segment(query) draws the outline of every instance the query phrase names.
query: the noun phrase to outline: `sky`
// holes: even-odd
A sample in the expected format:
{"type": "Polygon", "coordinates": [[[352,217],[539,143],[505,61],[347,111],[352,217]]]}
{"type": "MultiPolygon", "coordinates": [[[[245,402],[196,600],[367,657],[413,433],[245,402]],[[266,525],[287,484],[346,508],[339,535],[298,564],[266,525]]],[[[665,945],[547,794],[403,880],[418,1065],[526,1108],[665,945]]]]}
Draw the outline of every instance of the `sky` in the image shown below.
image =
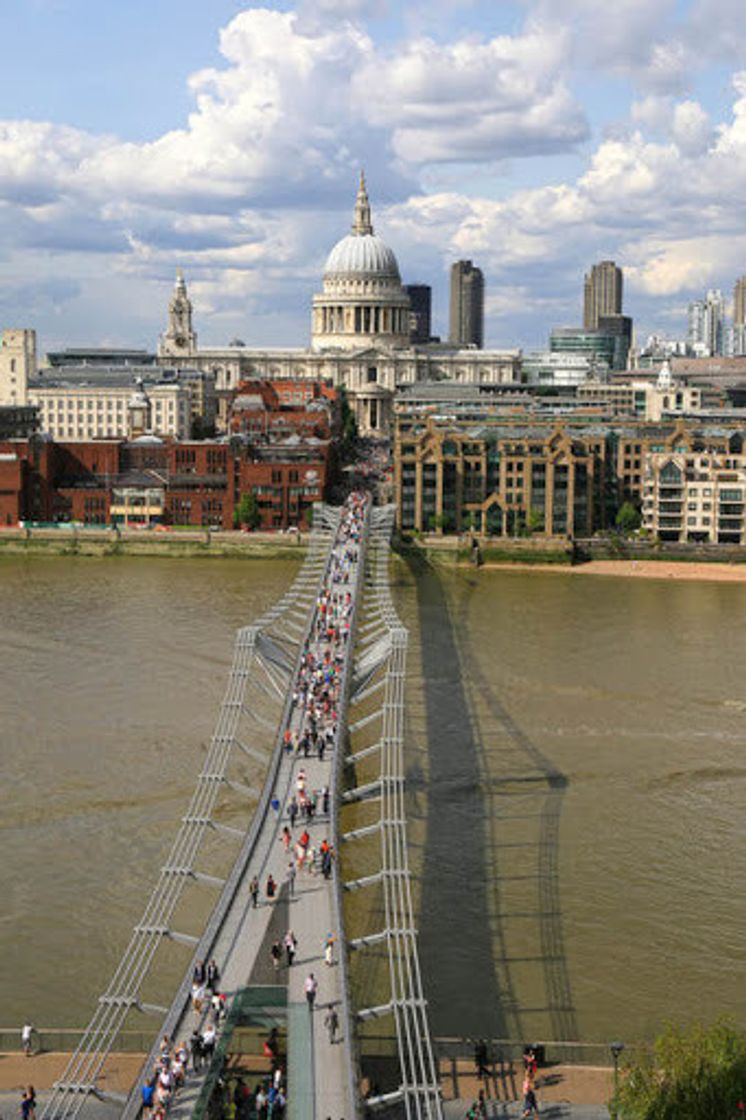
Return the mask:
{"type": "Polygon", "coordinates": [[[360,167],[366,170],[376,232],[395,250],[404,282],[432,284],[435,333],[447,334],[448,268],[455,259],[472,259],[486,275],[486,346],[542,348],[552,327],[581,323],[583,275],[594,261],[612,258],[625,269],[625,312],[635,319],[638,343],[654,332],[673,338],[685,335],[687,302],[718,286],[729,299],[736,278],[746,272],[746,25],[742,0],[411,0],[299,0],[254,6],[228,0],[3,0],[0,10],[0,326],[36,328],[41,351],[69,346],[156,346],[177,268],[184,269],[201,345],[223,345],[237,337],[250,346],[304,346],[309,340],[311,295],[320,288],[326,254],[349,229],[360,167]]]}

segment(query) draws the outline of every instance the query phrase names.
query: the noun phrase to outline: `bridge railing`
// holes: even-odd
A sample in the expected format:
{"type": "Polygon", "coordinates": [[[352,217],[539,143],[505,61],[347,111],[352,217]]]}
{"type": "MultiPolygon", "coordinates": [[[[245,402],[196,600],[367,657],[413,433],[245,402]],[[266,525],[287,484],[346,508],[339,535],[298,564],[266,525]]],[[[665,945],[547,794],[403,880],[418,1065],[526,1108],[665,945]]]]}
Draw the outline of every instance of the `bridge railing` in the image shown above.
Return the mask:
{"type": "Polygon", "coordinates": [[[373,511],[366,588],[366,633],[357,665],[352,702],[363,703],[371,697],[382,698],[379,706],[352,723],[349,730],[379,724],[378,741],[347,757],[350,765],[378,756],[378,779],[347,791],[342,801],[378,801],[379,821],[344,834],[347,841],[378,837],[380,871],[345,883],[347,891],[380,885],[383,895],[385,928],[349,942],[351,948],[362,951],[373,945],[385,945],[388,958],[388,1002],[372,1007],[358,1009],[356,1013],[360,1023],[392,1016],[395,1028],[399,1066],[399,1088],[367,1099],[367,1107],[396,1109],[410,1120],[442,1120],[442,1106],[437,1067],[431,1039],[419,963],[406,834],[403,749],[406,664],[408,633],[401,623],[391,599],[388,569],[394,514],[393,507],[373,511]]]}
{"type": "MultiPolygon", "coordinates": [[[[330,539],[339,517],[327,508],[319,509],[304,564],[287,594],[255,624],[237,631],[233,662],[216,726],[190,805],[147,905],[109,985],[42,1113],[42,1120],[71,1120],[79,1114],[89,1096],[106,1097],[98,1088],[98,1078],[133,1009],[155,1015],[161,1022],[147,1061],[155,1058],[160,1033],[172,1033],[189,1001],[193,962],[208,957],[271,803],[272,790],[282,756],[281,720],[274,723],[274,741],[271,753],[241,741],[238,725],[249,715],[266,727],[272,727],[263,715],[247,706],[248,687],[256,664],[261,664],[261,688],[265,696],[283,701],[282,716],[286,718],[293,694],[285,685],[295,667],[297,653],[307,637],[309,622],[308,600],[317,593],[324,573],[330,539]],[[197,857],[207,834],[217,828],[244,838],[206,929],[200,938],[179,934],[170,928],[174,913],[188,883],[211,880],[214,886],[219,881],[196,870],[197,857]],[[225,783],[238,786],[227,779],[228,763],[237,750],[266,766],[266,777],[246,835],[215,822],[214,815],[218,795],[225,783]],[[139,995],[164,937],[191,946],[195,952],[170,1009],[142,1001],[139,995]]],[[[137,1085],[126,1101],[123,1116],[133,1117],[141,1110],[137,1085]]],[[[257,791],[239,786],[250,796],[257,791]]]]}

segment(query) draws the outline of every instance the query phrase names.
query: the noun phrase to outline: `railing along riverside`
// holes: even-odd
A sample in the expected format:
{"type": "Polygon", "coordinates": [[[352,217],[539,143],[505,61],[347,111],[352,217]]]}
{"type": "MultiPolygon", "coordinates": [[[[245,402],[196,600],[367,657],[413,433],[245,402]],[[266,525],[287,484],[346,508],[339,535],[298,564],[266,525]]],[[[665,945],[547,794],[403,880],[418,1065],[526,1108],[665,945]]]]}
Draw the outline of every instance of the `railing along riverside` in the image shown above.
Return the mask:
{"type": "Polygon", "coordinates": [[[351,941],[349,947],[364,950],[366,946],[383,942],[387,947],[390,999],[385,1005],[357,1010],[359,1020],[393,1015],[400,1069],[399,1089],[367,1100],[368,1108],[403,1105],[406,1120],[443,1120],[437,1063],[434,1055],[422,987],[406,837],[403,752],[404,698],[408,633],[401,623],[392,602],[388,573],[390,538],[394,522],[393,506],[372,512],[370,540],[368,546],[369,566],[366,604],[369,621],[363,629],[368,631],[356,668],[352,704],[382,692],[382,706],[350,726],[351,731],[380,719],[379,742],[347,757],[348,764],[379,754],[379,779],[344,793],[343,801],[379,800],[379,822],[348,833],[342,838],[350,840],[378,834],[380,841],[380,872],[345,884],[347,890],[382,884],[386,927],[378,933],[351,941]]]}
{"type": "MultiPolygon", "coordinates": [[[[188,1003],[194,961],[208,957],[269,809],[273,784],[282,758],[282,735],[277,730],[272,755],[264,754],[268,768],[262,792],[248,830],[205,932],[200,939],[174,933],[169,926],[187,883],[200,879],[195,863],[206,834],[216,826],[212,815],[235,748],[255,758],[263,753],[242,743],[236,736],[242,716],[255,717],[260,725],[268,721],[245,705],[253,665],[260,663],[265,675],[261,685],[269,695],[280,688],[277,676],[285,667],[288,679],[310,630],[310,603],[318,593],[326,570],[328,551],[340,515],[318,505],[305,562],[287,594],[255,624],[238,630],[227,688],[210,746],[186,815],[141,919],[99,1005],[42,1112],[40,1120],[74,1120],[90,1096],[120,1100],[125,1106],[124,1117],[138,1114],[137,1085],[127,1100],[100,1091],[97,1081],[132,1009],[165,1017],[158,1035],[173,1029],[188,1003]],[[196,946],[191,962],[170,1009],[140,1001],[140,992],[164,937],[196,946]]],[[[286,687],[282,718],[276,727],[283,727],[292,701],[292,690],[286,687]]],[[[148,1058],[157,1052],[157,1040],[148,1058]]]]}

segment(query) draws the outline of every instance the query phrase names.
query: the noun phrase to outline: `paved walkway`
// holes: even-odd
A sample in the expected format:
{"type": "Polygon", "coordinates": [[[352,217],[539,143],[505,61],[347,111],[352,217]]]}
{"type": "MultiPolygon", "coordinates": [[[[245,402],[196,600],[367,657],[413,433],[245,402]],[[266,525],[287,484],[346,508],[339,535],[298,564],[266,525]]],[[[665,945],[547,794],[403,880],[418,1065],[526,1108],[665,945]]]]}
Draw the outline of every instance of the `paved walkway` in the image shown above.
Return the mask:
{"type": "MultiPolygon", "coordinates": [[[[317,858],[315,869],[298,868],[292,894],[287,875],[295,844],[305,828],[310,836],[310,847],[317,851],[325,837],[331,841],[329,816],[318,811],[309,823],[298,815],[290,852],[283,845],[282,830],[289,822],[287,807],[298,789],[299,770],[306,771],[305,791],[316,794],[321,808],[321,790],[332,785],[332,769],[340,731],[337,725],[334,748],[325,750],[324,758],[284,753],[273,792],[280,809],[270,810],[230,912],[220,932],[213,954],[221,971],[220,989],[230,996],[249,983],[287,983],[289,1004],[289,1069],[288,1100],[290,1120],[353,1116],[353,1104],[347,1074],[345,1041],[339,1034],[336,1043],[330,1043],[324,1021],[329,1006],[337,1006],[342,1021],[337,945],[334,950],[335,963],[326,965],[323,950],[329,933],[339,937],[334,921],[333,883],[322,876],[317,858]],[[273,919],[278,907],[286,910],[287,929],[292,929],[298,941],[297,955],[291,969],[284,965],[275,973],[269,953],[272,942],[285,934],[273,919]],[[310,1011],[305,1000],[304,983],[311,972],[319,982],[315,1008],[310,1011]],[[255,875],[261,886],[259,907],[254,908],[249,887],[255,875]],[[268,901],[265,888],[270,874],[280,889],[276,899],[268,901]]],[[[187,1120],[198,1098],[204,1078],[191,1073],[169,1109],[169,1120],[187,1120]]],[[[348,582],[332,582],[330,570],[326,585],[332,593],[354,593],[357,562],[348,558],[340,564],[348,574],[348,582]]],[[[198,1024],[198,1016],[188,1007],[174,1033],[174,1041],[186,1040],[198,1024]]],[[[294,706],[289,727],[297,737],[307,725],[307,714],[301,702],[294,706]]],[[[330,644],[326,638],[315,635],[308,649],[319,663],[330,644]]],[[[340,568],[339,558],[347,551],[347,545],[336,543],[330,566],[340,568]]],[[[336,648],[348,656],[353,652],[340,642],[336,648]]],[[[330,721],[319,720],[320,731],[330,721]]]]}
{"type": "MultiPolygon", "coordinates": [[[[545,1104],[539,1102],[539,1113],[541,1120],[609,1120],[609,1112],[605,1106],[593,1105],[578,1105],[567,1102],[556,1102],[545,1104]]],[[[487,1108],[487,1120],[518,1120],[522,1115],[522,1107],[520,1102],[489,1102],[487,1108]]],[[[444,1120],[464,1120],[472,1101],[451,1101],[444,1104],[444,1120]]]]}

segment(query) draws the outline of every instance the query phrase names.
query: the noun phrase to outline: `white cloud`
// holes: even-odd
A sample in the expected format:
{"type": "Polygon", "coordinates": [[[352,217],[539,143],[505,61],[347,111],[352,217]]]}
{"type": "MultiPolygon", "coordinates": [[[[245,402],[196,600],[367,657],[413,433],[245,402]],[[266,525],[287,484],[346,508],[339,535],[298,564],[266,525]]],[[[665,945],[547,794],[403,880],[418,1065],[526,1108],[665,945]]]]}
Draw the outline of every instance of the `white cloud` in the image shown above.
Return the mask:
{"type": "Polygon", "coordinates": [[[426,38],[412,41],[383,58],[372,55],[353,77],[353,94],[367,120],[373,125],[393,128],[392,147],[402,163],[414,164],[445,161],[491,161],[518,154],[528,155],[569,149],[588,136],[588,123],[580,106],[570,94],[561,76],[566,50],[564,36],[537,31],[519,37],[500,36],[487,41],[470,38],[443,45],[426,38]]]}
{"type": "MultiPolygon", "coordinates": [[[[528,24],[517,34],[401,39],[382,48],[363,27],[363,17],[380,12],[377,0],[305,0],[297,13],[248,8],[228,23],[219,40],[224,63],[192,75],[193,111],[182,126],[142,145],[44,122],[0,122],[0,243],[8,278],[25,250],[34,266],[75,278],[75,288],[34,287],[30,275],[22,277],[34,315],[47,297],[51,315],[74,313],[96,324],[104,300],[92,278],[109,274],[101,289],[117,293],[110,315],[123,314],[129,289],[138,325],[153,317],[153,290],[164,300],[176,265],[185,266],[198,307],[210,319],[197,323],[203,340],[210,339],[210,326],[265,341],[300,342],[307,334],[308,303],[329,246],[347,230],[359,162],[367,166],[377,228],[396,249],[404,276],[440,283],[453,256],[474,256],[486,270],[492,311],[508,329],[511,303],[530,304],[539,318],[573,308],[585,268],[599,256],[615,256],[627,269],[632,300],[665,300],[713,282],[728,286],[719,269],[742,270],[746,252],[738,221],[746,195],[746,72],[735,75],[732,119],[716,123],[693,96],[682,94],[693,62],[693,29],[716,12],[709,0],[699,0],[685,20],[672,0],[620,0],[609,10],[590,0],[530,0],[528,24]],[[629,78],[640,91],[626,122],[582,154],[589,124],[574,91],[574,77],[591,67],[629,78]],[[555,184],[511,190],[507,159],[554,152],[572,153],[576,170],[555,184]],[[478,163],[482,193],[452,164],[478,163]],[[436,180],[449,188],[423,194],[421,187],[436,180]],[[502,180],[490,180],[494,161],[501,161],[502,180]],[[255,336],[240,317],[254,316],[255,336]]],[[[540,183],[548,165],[534,159],[528,181],[540,183]]],[[[723,27],[716,24],[702,53],[715,52],[723,27]]],[[[724,0],[725,25],[741,10],[724,0]]],[[[467,3],[458,19],[468,26],[467,3]]]]}

